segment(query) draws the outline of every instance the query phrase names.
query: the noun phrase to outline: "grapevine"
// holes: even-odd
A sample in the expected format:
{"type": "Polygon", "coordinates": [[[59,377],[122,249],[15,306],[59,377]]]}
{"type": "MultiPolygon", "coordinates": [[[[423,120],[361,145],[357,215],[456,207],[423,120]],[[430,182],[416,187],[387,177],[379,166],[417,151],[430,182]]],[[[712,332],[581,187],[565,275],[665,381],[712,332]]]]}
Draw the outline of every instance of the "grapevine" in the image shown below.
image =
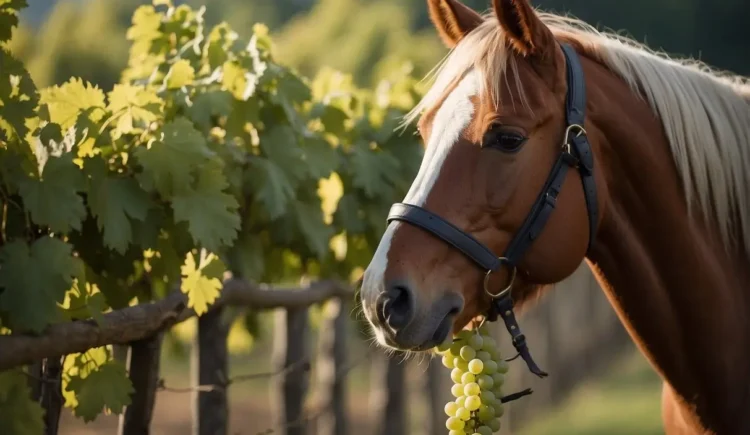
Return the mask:
{"type": "MultiPolygon", "coordinates": [[[[249,281],[272,283],[296,280],[302,275],[346,279],[367,263],[384,228],[388,207],[406,192],[419,164],[422,148],[412,128],[398,130],[403,115],[412,108],[420,93],[407,67],[372,90],[357,88],[349,76],[326,68],[311,81],[276,61],[267,27],[255,24],[249,41],[244,41],[224,22],[209,28],[203,10],[160,0],[136,8],[126,38],[131,42],[128,63],[119,83],[105,90],[78,78],[38,90],[25,67],[5,46],[27,0],[0,1],[0,243],[0,334],[39,334],[51,325],[83,319],[99,320],[107,312],[163,299],[176,287],[186,294],[188,305],[200,316],[220,298],[225,271],[249,281]]],[[[65,406],[87,422],[106,412],[118,413],[129,404],[132,386],[122,363],[115,359],[110,345],[65,357],[62,380],[65,406]]],[[[28,367],[20,367],[0,375],[0,419],[9,434],[41,433],[41,407],[30,399],[27,386],[28,367]]],[[[242,327],[254,324],[252,309],[242,327]]]]}
{"type": "Polygon", "coordinates": [[[463,330],[436,348],[435,352],[442,357],[442,365],[451,370],[450,375],[453,385],[450,391],[456,400],[447,403],[444,410],[447,416],[446,425],[450,435],[490,435],[499,431],[501,426],[500,419],[505,411],[502,401],[505,376],[508,370],[508,363],[502,358],[496,342],[490,335],[488,327],[484,324],[476,329],[463,330]]]}

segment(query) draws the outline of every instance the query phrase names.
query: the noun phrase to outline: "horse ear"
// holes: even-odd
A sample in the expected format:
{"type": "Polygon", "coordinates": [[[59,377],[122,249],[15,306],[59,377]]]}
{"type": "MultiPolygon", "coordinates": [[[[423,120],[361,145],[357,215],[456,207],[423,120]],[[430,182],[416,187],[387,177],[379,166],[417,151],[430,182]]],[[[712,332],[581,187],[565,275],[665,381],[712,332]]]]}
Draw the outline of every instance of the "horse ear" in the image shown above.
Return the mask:
{"type": "Polygon", "coordinates": [[[483,22],[482,17],[476,12],[462,3],[456,0],[428,0],[429,14],[431,19],[444,43],[448,48],[452,48],[467,34],[483,22]]]}
{"type": "Polygon", "coordinates": [[[555,39],[548,27],[539,18],[527,0],[493,0],[493,8],[499,22],[513,47],[522,55],[543,55],[553,49],[555,39]]]}

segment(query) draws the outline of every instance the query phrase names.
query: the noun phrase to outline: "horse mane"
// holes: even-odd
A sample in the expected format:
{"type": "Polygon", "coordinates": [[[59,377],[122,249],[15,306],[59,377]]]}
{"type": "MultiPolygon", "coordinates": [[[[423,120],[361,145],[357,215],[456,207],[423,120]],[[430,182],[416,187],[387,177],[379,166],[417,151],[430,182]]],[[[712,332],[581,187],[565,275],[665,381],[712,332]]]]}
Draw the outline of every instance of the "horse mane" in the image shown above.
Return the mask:
{"type": "MultiPolygon", "coordinates": [[[[726,247],[736,246],[737,241],[750,254],[750,82],[747,78],[720,71],[693,59],[676,59],[621,35],[600,31],[580,20],[538,11],[538,16],[551,30],[558,40],[570,42],[585,54],[599,61],[626,82],[635,94],[645,99],[662,123],[682,184],[689,211],[696,200],[706,220],[715,222],[726,247]]],[[[480,74],[480,94],[489,95],[497,105],[501,83],[496,77],[507,77],[506,70],[516,68],[502,29],[497,23],[495,16],[490,12],[484,16],[484,22],[463,38],[431,73],[435,82],[406,118],[405,122],[412,122],[425,110],[437,103],[448,86],[472,68],[480,74]]],[[[522,104],[528,107],[517,77],[514,73],[522,104]]]]}

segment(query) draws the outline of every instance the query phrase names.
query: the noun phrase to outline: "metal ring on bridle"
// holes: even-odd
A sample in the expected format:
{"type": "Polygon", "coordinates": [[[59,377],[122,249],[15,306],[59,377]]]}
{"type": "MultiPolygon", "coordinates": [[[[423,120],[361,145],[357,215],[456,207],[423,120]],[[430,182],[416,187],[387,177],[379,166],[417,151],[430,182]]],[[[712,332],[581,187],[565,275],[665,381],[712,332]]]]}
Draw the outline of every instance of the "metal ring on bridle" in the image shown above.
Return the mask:
{"type": "Polygon", "coordinates": [[[583,126],[576,124],[570,124],[566,129],[564,134],[564,138],[562,146],[565,148],[566,152],[571,153],[570,142],[570,135],[573,130],[577,130],[576,138],[582,135],[586,135],[587,133],[583,126]]]}
{"type": "MultiPolygon", "coordinates": [[[[511,278],[509,284],[502,290],[498,293],[494,294],[490,291],[488,287],[489,283],[489,279],[491,275],[494,271],[489,269],[485,274],[483,287],[486,294],[495,299],[505,296],[511,289],[514,283],[516,277],[517,271],[516,266],[512,266],[511,278]]],[[[499,257],[500,263],[507,263],[507,258],[503,257],[499,257]]]]}

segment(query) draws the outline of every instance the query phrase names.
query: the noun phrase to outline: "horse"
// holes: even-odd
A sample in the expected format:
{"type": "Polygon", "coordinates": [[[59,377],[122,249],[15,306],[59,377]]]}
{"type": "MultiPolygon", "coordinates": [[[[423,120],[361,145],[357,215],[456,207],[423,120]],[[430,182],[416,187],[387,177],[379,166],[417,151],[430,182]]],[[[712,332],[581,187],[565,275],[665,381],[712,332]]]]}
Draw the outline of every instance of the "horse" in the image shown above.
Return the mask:
{"type": "Polygon", "coordinates": [[[481,15],[457,0],[428,0],[431,21],[450,52],[436,68],[431,86],[404,121],[415,122],[426,147],[420,168],[403,202],[392,207],[387,226],[362,277],[360,293],[363,312],[380,346],[423,353],[478,320],[500,312],[510,331],[518,329],[511,311],[571,275],[585,260],[634,343],[663,380],[662,417],[665,434],[750,434],[750,103],[749,80],[693,60],[673,58],[626,37],[598,30],[575,18],[543,12],[523,0],[493,0],[492,9],[481,15]]]}

